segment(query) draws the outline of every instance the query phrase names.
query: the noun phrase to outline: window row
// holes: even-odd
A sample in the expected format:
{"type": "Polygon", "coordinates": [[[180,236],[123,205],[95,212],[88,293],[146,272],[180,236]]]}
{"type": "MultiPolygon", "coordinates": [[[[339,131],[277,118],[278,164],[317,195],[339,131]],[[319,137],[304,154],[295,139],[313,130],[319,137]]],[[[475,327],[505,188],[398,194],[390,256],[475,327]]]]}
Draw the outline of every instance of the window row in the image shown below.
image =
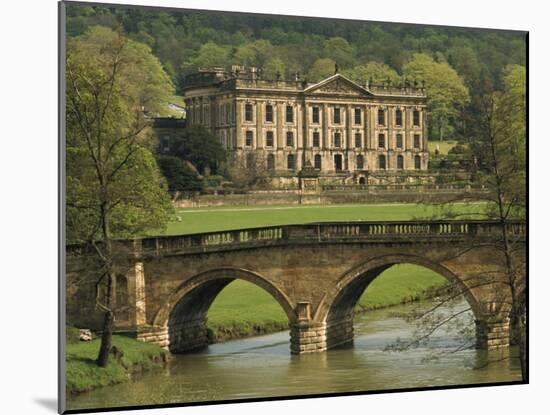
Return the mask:
{"type": "MultiPolygon", "coordinates": [[[[267,131],[265,138],[265,147],[274,147],[274,131],[267,131]]],[[[245,136],[245,146],[250,147],[253,145],[253,131],[247,130],[245,136]]],[[[294,147],[294,132],[288,131],[286,134],[286,146],[290,147],[294,147]]]]}
{"type": "MultiPolygon", "coordinates": [[[[378,136],[378,148],[386,148],[386,135],[382,133],[381,132],[378,136]]],[[[413,137],[413,148],[418,149],[422,148],[421,147],[421,138],[420,134],[414,134],[413,137]]],[[[403,134],[396,134],[396,139],[395,148],[398,148],[403,149],[404,147],[403,134]]]]}
{"type": "MultiPolygon", "coordinates": [[[[388,158],[384,155],[378,155],[378,168],[381,170],[385,170],[390,168],[388,158]]],[[[397,155],[396,160],[396,169],[400,170],[404,169],[404,157],[401,155],[397,155]]],[[[414,169],[419,170],[421,169],[421,158],[418,154],[414,158],[414,169]]]]}
{"type": "MultiPolygon", "coordinates": [[[[335,154],[333,160],[333,167],[335,171],[343,171],[343,156],[340,154],[335,154]]],[[[378,169],[383,170],[390,169],[389,160],[386,155],[378,155],[378,169]]],[[[288,154],[286,166],[287,170],[296,170],[296,156],[293,154],[288,154]]],[[[355,170],[362,170],[366,169],[364,155],[357,155],[356,157],[355,170]]],[[[270,170],[275,170],[275,156],[272,154],[268,154],[266,159],[267,169],[270,170]]],[[[319,153],[314,156],[314,168],[320,170],[322,169],[322,157],[319,153]]],[[[401,154],[396,157],[396,169],[400,170],[404,169],[404,158],[401,154]]],[[[417,154],[414,158],[414,169],[419,170],[421,169],[421,157],[417,154]]],[[[252,167],[255,159],[253,154],[247,154],[246,164],[248,168],[252,167]]]]}
{"type": "MultiPolygon", "coordinates": [[[[285,111],[285,121],[288,123],[294,123],[294,110],[293,106],[287,105],[285,111]]],[[[273,122],[274,116],[273,105],[267,104],[265,108],[265,122],[273,122]]],[[[358,108],[354,108],[354,125],[362,125],[363,113],[362,109],[358,108]]],[[[249,122],[253,121],[253,104],[245,104],[245,121],[249,122]]],[[[335,107],[333,110],[333,124],[342,124],[341,108],[335,107]]],[[[320,107],[312,107],[312,124],[320,124],[320,107]]],[[[378,125],[385,126],[386,124],[386,110],[382,109],[378,109],[378,125]]],[[[395,126],[403,126],[403,111],[399,109],[395,111],[395,126]]],[[[413,114],[413,126],[420,126],[420,111],[414,109],[413,114]]]]}
{"type": "MultiPolygon", "coordinates": [[[[265,147],[274,147],[274,131],[267,131],[265,138],[265,147]]],[[[333,147],[338,148],[342,148],[342,134],[339,132],[335,132],[333,136],[333,147]]],[[[294,147],[294,132],[290,131],[286,131],[286,147],[294,147]]],[[[363,147],[363,135],[359,133],[354,134],[354,144],[355,148],[359,148],[363,147]]],[[[253,131],[247,130],[245,136],[245,146],[250,147],[253,145],[253,131]]],[[[312,147],[320,147],[320,132],[314,131],[312,135],[312,147]]],[[[420,134],[413,134],[413,148],[417,149],[421,149],[421,138],[420,134]]],[[[383,132],[378,135],[378,148],[386,148],[386,136],[383,132]]],[[[404,145],[403,134],[396,134],[396,139],[395,148],[403,149],[404,145]]]]}
{"type": "MultiPolygon", "coordinates": [[[[285,109],[285,122],[290,123],[294,123],[294,110],[293,106],[287,105],[285,109]]],[[[274,112],[273,105],[267,104],[265,108],[265,122],[273,122],[274,116],[274,112]]],[[[249,122],[253,121],[253,104],[245,104],[245,121],[249,122]]]]}

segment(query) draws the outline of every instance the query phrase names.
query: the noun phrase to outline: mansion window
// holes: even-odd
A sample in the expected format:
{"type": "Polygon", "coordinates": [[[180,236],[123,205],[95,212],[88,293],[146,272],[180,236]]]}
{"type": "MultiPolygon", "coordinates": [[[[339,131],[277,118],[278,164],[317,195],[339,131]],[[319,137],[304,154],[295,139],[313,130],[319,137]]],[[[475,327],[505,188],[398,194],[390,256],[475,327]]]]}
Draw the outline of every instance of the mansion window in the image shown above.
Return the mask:
{"type": "Polygon", "coordinates": [[[418,134],[416,134],[413,136],[414,140],[414,147],[415,149],[419,149],[420,147],[420,135],[418,134]]]}
{"type": "Polygon", "coordinates": [[[359,170],[363,170],[364,166],[364,157],[362,155],[358,155],[356,161],[356,169],[359,170]]]}
{"type": "Polygon", "coordinates": [[[293,133],[292,131],[288,131],[286,134],[286,145],[290,147],[293,147],[294,145],[294,138],[293,133]]]}
{"type": "Polygon", "coordinates": [[[312,138],[313,143],[313,147],[320,147],[320,133],[316,131],[314,131],[313,134],[313,140],[312,138]]]}
{"type": "Polygon", "coordinates": [[[362,144],[362,137],[361,133],[356,133],[355,136],[355,147],[357,148],[361,148],[362,144]]]}
{"type": "Polygon", "coordinates": [[[312,123],[317,123],[318,125],[320,117],[319,116],[319,107],[313,107],[312,110],[312,123]]]}
{"type": "Polygon", "coordinates": [[[398,109],[395,114],[395,122],[396,126],[402,126],[402,111],[398,109]]]}
{"type": "Polygon", "coordinates": [[[384,170],[386,169],[386,156],[384,155],[380,155],[378,159],[379,165],[379,169],[384,170]]]}
{"type": "Polygon", "coordinates": [[[252,104],[245,104],[245,121],[253,121],[253,109],[252,104]]]}
{"type": "Polygon", "coordinates": [[[295,168],[295,157],[293,154],[289,154],[287,157],[287,169],[290,170],[294,170],[295,168]]]}
{"type": "Polygon", "coordinates": [[[421,159],[419,155],[417,155],[414,157],[414,161],[415,169],[419,170],[421,167],[421,159]]]}
{"type": "Polygon", "coordinates": [[[321,156],[322,155],[316,154],[314,158],[314,168],[320,170],[322,165],[322,161],[321,156]]]}
{"type": "Polygon", "coordinates": [[[334,108],[333,119],[334,124],[340,124],[341,122],[341,113],[340,108],[334,108]]]}
{"type": "Polygon", "coordinates": [[[292,123],[293,121],[293,107],[289,105],[287,105],[286,108],[286,122],[288,123],[292,123]]]}
{"type": "Polygon", "coordinates": [[[401,134],[396,134],[396,148],[403,148],[403,135],[401,134]]]}
{"type": "Polygon", "coordinates": [[[397,169],[401,170],[404,169],[404,159],[402,155],[398,155],[397,158],[397,169]]]}
{"type": "Polygon", "coordinates": [[[355,108],[354,113],[354,124],[357,125],[361,125],[362,117],[361,113],[361,109],[359,108],[355,108]]]}
{"type": "Polygon", "coordinates": [[[246,131],[245,144],[246,146],[251,147],[253,143],[253,132],[251,131],[246,131]]]}
{"type": "Polygon", "coordinates": [[[265,118],[266,122],[273,122],[273,106],[269,104],[267,105],[266,106],[266,111],[265,118]]]}
{"type": "Polygon", "coordinates": [[[385,125],[385,111],[383,109],[379,109],[378,112],[378,124],[381,125],[385,125]]]}
{"type": "Polygon", "coordinates": [[[381,148],[385,148],[385,135],[383,134],[379,134],[378,137],[378,147],[381,148]]]}
{"type": "Polygon", "coordinates": [[[268,154],[267,159],[267,169],[270,170],[274,170],[275,166],[275,158],[273,154],[268,154]]]}
{"type": "Polygon", "coordinates": [[[274,136],[273,131],[267,131],[266,134],[266,146],[269,147],[273,147],[274,141],[274,136]]]}
{"type": "Polygon", "coordinates": [[[337,133],[334,133],[334,147],[341,147],[341,134],[339,132],[335,132],[337,133]]]}
{"type": "Polygon", "coordinates": [[[413,113],[413,125],[416,126],[420,126],[420,112],[418,110],[414,110],[413,113]]]}

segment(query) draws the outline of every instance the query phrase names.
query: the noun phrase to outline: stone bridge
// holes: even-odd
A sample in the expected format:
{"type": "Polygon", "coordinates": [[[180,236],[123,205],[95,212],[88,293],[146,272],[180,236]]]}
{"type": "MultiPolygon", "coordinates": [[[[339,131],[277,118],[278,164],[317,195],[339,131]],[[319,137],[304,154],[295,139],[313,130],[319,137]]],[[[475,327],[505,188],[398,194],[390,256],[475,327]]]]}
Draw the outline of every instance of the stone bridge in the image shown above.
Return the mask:
{"type": "MultiPolygon", "coordinates": [[[[396,264],[416,264],[435,271],[462,289],[475,315],[478,348],[493,348],[509,346],[509,317],[503,304],[509,304],[509,290],[500,278],[503,261],[497,242],[503,229],[498,223],[488,221],[394,221],[384,222],[315,223],[141,239],[117,242],[117,269],[121,270],[116,279],[116,323],[118,328],[131,331],[139,340],[156,343],[177,354],[208,345],[206,323],[208,310],[218,293],[234,279],[246,280],[266,290],[281,306],[288,316],[291,353],[319,352],[353,341],[353,309],[366,287],[386,269],[396,264]]],[[[86,247],[69,245],[67,252],[68,300],[66,307],[70,324],[93,326],[92,316],[98,316],[89,295],[93,284],[85,283],[84,274],[93,272],[86,247]]],[[[525,256],[526,223],[519,222],[508,225],[515,244],[520,246],[520,255],[525,256]]]]}

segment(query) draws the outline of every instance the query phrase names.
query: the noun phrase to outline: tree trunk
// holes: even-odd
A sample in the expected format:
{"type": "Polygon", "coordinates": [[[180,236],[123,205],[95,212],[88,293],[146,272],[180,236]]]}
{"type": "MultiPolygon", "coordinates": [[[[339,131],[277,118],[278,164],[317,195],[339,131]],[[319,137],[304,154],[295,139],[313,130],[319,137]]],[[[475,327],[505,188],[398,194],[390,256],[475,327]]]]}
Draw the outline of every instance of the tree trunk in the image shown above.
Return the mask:
{"type": "MultiPolygon", "coordinates": [[[[108,365],[109,355],[111,349],[112,343],[112,336],[114,320],[114,313],[110,310],[105,313],[104,317],[103,330],[100,348],[98,356],[96,361],[97,365],[101,367],[105,367],[108,365]]],[[[109,292],[112,288],[111,277],[109,277],[109,292]]]]}
{"type": "MultiPolygon", "coordinates": [[[[112,256],[112,249],[110,235],[108,204],[104,199],[100,207],[101,215],[103,241],[105,246],[105,251],[103,255],[104,267],[107,277],[107,297],[105,303],[106,310],[105,312],[101,344],[96,363],[101,367],[105,367],[108,365],[109,353],[111,349],[114,320],[113,306],[114,296],[114,278],[112,256]]],[[[101,193],[106,195],[106,192],[101,193]]]]}

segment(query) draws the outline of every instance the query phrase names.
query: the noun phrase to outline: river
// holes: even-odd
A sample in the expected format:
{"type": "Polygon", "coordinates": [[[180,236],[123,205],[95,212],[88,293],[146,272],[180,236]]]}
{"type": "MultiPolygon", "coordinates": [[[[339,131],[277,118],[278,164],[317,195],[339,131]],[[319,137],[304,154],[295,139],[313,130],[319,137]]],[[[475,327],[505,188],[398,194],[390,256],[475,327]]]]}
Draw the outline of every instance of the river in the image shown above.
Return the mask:
{"type": "MultiPolygon", "coordinates": [[[[518,381],[522,378],[518,358],[502,359],[502,352],[488,353],[471,349],[453,353],[447,353],[435,360],[426,358],[442,350],[452,351],[461,345],[454,332],[438,331],[426,347],[397,352],[384,351],[385,347],[399,339],[411,338],[415,326],[397,315],[420,305],[410,304],[361,314],[355,317],[355,340],[353,346],[315,354],[295,356],[289,353],[289,333],[284,332],[215,344],[200,352],[175,356],[165,368],[144,374],[129,382],[99,389],[67,399],[68,409],[77,409],[190,402],[361,391],[452,385],[518,381]],[[487,359],[497,362],[486,365],[487,359]]],[[[515,354],[515,349],[503,351],[515,354]]]]}

